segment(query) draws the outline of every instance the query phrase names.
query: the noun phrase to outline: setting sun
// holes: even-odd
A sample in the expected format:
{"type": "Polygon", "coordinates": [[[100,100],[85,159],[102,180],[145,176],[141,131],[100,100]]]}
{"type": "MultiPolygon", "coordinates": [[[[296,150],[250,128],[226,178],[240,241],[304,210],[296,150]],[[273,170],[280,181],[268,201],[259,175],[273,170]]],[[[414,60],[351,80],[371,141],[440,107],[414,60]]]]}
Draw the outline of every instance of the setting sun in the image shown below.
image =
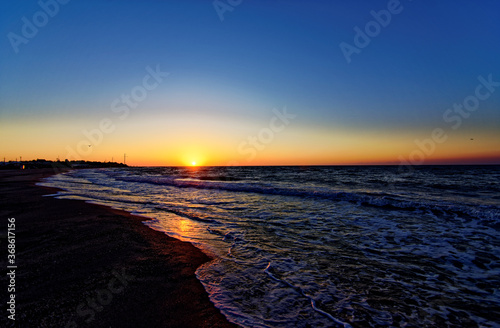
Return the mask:
{"type": "Polygon", "coordinates": [[[194,166],[196,166],[196,162],[194,161],[192,161],[191,165],[194,166]]]}

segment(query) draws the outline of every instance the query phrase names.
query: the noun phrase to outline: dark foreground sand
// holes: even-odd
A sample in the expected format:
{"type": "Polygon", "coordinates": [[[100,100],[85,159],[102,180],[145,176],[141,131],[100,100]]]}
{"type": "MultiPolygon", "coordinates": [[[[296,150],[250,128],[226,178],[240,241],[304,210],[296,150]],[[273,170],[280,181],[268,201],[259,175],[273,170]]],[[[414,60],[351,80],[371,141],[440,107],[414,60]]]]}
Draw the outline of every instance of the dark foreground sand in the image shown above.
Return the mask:
{"type": "Polygon", "coordinates": [[[16,271],[16,327],[233,327],[210,301],[203,287],[194,274],[197,267],[210,260],[207,256],[190,244],[171,238],[160,232],[154,231],[140,223],[145,219],[122,212],[74,200],[61,200],[42,196],[56,191],[34,185],[37,180],[54,173],[51,169],[25,171],[0,171],[0,213],[1,251],[0,266],[2,274],[0,278],[1,312],[0,326],[13,326],[11,321],[7,319],[8,281],[5,272],[7,265],[7,219],[13,216],[16,220],[16,257],[18,267],[16,271]]]}

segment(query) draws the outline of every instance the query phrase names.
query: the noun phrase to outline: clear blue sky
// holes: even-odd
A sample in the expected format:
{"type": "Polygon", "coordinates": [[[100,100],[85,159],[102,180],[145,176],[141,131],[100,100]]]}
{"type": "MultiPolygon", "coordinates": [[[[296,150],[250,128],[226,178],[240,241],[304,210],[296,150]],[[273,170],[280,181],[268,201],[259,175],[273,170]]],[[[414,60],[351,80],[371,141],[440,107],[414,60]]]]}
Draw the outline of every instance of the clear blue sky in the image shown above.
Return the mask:
{"type": "MultiPolygon", "coordinates": [[[[477,77],[492,74],[494,80],[500,82],[500,2],[492,0],[478,1],[461,1],[401,0],[401,13],[392,15],[390,23],[358,54],[353,54],[348,65],[339,45],[342,41],[353,45],[355,25],[361,28],[374,19],[369,12],[385,9],[390,1],[256,1],[244,0],[231,11],[226,11],[222,22],[211,1],[181,0],[114,1],[74,0],[60,6],[58,13],[31,38],[15,52],[8,37],[9,32],[22,36],[23,16],[30,21],[41,8],[36,1],[2,1],[0,5],[0,118],[3,129],[16,125],[46,124],[48,134],[54,133],[51,124],[75,125],[73,140],[79,141],[84,121],[91,128],[110,112],[110,102],[142,81],[147,66],[158,66],[171,74],[140,105],[132,118],[145,121],[189,117],[212,117],[229,120],[255,122],[247,131],[255,133],[269,120],[271,109],[285,106],[298,115],[287,136],[283,135],[280,145],[293,148],[292,139],[314,129],[368,131],[375,137],[389,133],[392,138],[402,131],[412,131],[412,136],[428,137],[434,127],[449,128],[442,118],[445,110],[473,93],[478,83],[477,77]]],[[[500,136],[500,87],[464,123],[460,130],[471,134],[484,133],[489,140],[483,146],[489,155],[498,144],[493,139],[500,136]]],[[[50,157],[54,152],[48,151],[31,155],[50,157]]],[[[133,133],[133,122],[126,122],[128,133],[133,133]]],[[[63,153],[66,145],[58,144],[58,153],[63,153]]],[[[119,140],[114,140],[116,149],[121,147],[119,140]]],[[[54,135],[51,140],[61,139],[61,135],[54,135]]]]}

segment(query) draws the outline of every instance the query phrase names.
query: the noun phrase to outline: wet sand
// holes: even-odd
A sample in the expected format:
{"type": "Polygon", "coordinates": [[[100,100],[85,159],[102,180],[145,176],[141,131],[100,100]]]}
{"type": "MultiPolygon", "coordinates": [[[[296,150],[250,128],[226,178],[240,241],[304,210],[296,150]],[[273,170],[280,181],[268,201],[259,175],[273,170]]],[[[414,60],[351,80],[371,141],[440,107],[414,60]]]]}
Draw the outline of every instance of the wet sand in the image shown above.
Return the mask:
{"type": "MultiPolygon", "coordinates": [[[[0,171],[0,184],[1,252],[0,265],[4,273],[7,266],[7,218],[15,218],[16,248],[16,327],[234,327],[210,301],[202,285],[195,277],[195,269],[211,259],[189,243],[180,241],[146,227],[142,222],[147,219],[124,212],[75,200],[62,200],[43,196],[57,191],[34,185],[41,178],[55,173],[52,169],[40,170],[0,171]]],[[[0,326],[13,326],[6,310],[8,280],[5,273],[0,276],[0,285],[3,305],[0,326]]]]}

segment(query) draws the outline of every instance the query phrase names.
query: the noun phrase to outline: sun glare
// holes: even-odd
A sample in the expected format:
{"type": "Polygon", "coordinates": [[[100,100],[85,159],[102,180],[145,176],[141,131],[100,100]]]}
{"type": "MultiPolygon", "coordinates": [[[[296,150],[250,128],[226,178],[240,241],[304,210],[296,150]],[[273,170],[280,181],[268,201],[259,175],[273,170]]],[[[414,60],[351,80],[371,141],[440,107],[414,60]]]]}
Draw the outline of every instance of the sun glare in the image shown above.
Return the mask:
{"type": "Polygon", "coordinates": [[[194,161],[192,161],[191,164],[192,166],[196,166],[196,162],[194,161]]]}

